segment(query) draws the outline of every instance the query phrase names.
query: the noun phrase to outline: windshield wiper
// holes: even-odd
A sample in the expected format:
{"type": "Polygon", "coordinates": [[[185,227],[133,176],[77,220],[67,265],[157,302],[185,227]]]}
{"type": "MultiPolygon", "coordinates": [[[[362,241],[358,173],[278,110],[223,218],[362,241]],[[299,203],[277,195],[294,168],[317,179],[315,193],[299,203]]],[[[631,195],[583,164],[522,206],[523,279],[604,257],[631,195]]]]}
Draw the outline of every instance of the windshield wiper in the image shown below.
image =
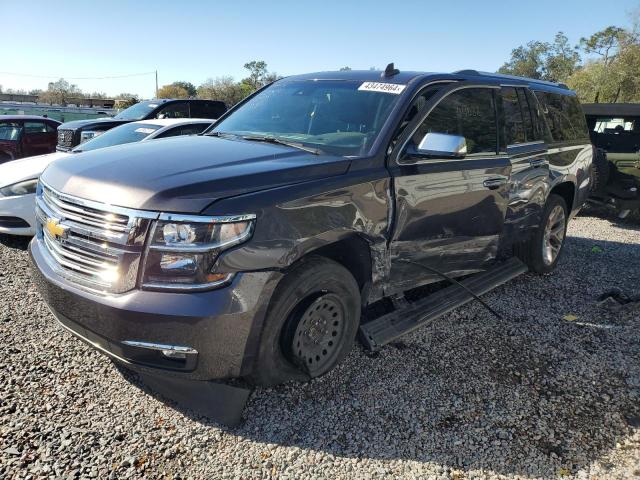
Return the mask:
{"type": "Polygon", "coordinates": [[[213,132],[204,134],[207,136],[222,137],[240,137],[240,135],[227,132],[215,131],[213,132]]]}
{"type": "Polygon", "coordinates": [[[320,155],[320,150],[309,147],[306,147],[298,143],[294,142],[290,142],[286,140],[279,138],[271,136],[260,136],[248,135],[240,137],[245,140],[252,141],[257,141],[275,144],[282,145],[298,149],[316,155],[320,155]]]}

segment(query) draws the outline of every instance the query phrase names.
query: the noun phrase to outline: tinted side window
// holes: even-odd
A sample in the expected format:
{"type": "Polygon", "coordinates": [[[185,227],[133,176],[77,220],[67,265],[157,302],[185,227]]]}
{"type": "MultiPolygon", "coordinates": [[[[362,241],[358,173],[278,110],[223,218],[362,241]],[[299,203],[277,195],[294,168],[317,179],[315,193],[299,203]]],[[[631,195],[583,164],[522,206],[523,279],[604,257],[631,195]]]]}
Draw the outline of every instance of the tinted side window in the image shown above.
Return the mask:
{"type": "Polygon", "coordinates": [[[191,118],[208,118],[217,119],[226,111],[226,107],[220,102],[192,102],[190,108],[191,106],[191,118]]]}
{"type": "Polygon", "coordinates": [[[497,134],[494,95],[492,89],[476,88],[469,88],[454,92],[443,99],[431,112],[412,137],[413,145],[418,145],[424,136],[430,132],[450,134],[464,136],[467,143],[467,150],[468,154],[479,153],[496,153],[497,145],[497,134]]]}
{"type": "Polygon", "coordinates": [[[181,134],[184,135],[192,135],[201,133],[205,128],[209,126],[208,124],[196,124],[192,125],[184,125],[181,129],[181,134]]]}
{"type": "Polygon", "coordinates": [[[516,89],[512,87],[504,87],[502,90],[502,102],[505,121],[505,129],[504,136],[507,145],[511,145],[526,142],[526,139],[524,125],[522,114],[516,89]]]}
{"type": "Polygon", "coordinates": [[[587,128],[583,113],[576,98],[566,95],[555,94],[544,92],[535,92],[536,96],[542,105],[546,122],[550,130],[554,141],[567,141],[588,138],[587,128]]]}
{"type": "Polygon", "coordinates": [[[189,105],[185,102],[176,102],[168,105],[161,109],[156,116],[156,118],[189,118],[189,105]]]}
{"type": "Polygon", "coordinates": [[[551,136],[544,119],[542,108],[536,97],[531,91],[525,90],[526,95],[533,123],[534,136],[533,141],[541,141],[552,142],[551,136]]]}
{"type": "Polygon", "coordinates": [[[588,138],[588,128],[586,123],[586,119],[578,100],[576,97],[568,96],[563,96],[563,100],[564,106],[569,115],[570,121],[576,134],[578,139],[588,138]]]}
{"type": "Polygon", "coordinates": [[[525,95],[524,89],[518,87],[517,92],[522,112],[524,124],[524,128],[527,142],[530,142],[534,140],[534,134],[533,125],[530,108],[525,95]]]}
{"type": "Polygon", "coordinates": [[[21,132],[21,127],[19,123],[15,122],[0,122],[0,140],[9,140],[13,141],[18,140],[21,132]]]}
{"type": "Polygon", "coordinates": [[[46,124],[46,131],[49,133],[53,133],[57,131],[57,127],[54,125],[50,124],[46,124]]]}
{"type": "Polygon", "coordinates": [[[31,134],[36,133],[46,133],[46,125],[42,122],[24,122],[24,125],[25,133],[31,134]]]}

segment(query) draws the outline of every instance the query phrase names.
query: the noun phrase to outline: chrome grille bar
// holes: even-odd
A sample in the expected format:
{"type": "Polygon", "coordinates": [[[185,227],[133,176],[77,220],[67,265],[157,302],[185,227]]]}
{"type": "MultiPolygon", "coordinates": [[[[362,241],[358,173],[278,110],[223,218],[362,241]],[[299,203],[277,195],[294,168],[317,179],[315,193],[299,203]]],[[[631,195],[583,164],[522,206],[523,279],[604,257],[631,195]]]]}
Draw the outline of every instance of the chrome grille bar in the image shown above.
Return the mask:
{"type": "Polygon", "coordinates": [[[105,293],[122,293],[135,288],[145,238],[152,220],[157,219],[159,214],[155,212],[142,211],[113,206],[78,198],[58,192],[41,182],[36,195],[37,241],[41,242],[47,261],[54,271],[85,289],[105,293]]]}

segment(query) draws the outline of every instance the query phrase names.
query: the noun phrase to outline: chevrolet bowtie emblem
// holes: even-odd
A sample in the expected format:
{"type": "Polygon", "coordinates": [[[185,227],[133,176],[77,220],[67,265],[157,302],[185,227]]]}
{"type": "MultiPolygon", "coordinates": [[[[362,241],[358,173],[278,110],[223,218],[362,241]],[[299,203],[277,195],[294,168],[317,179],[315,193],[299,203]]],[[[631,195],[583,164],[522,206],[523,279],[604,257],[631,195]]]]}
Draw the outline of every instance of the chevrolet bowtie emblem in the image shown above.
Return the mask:
{"type": "Polygon", "coordinates": [[[46,224],[46,228],[50,235],[56,239],[65,238],[67,233],[68,227],[64,226],[60,224],[60,220],[56,219],[48,219],[46,224]]]}

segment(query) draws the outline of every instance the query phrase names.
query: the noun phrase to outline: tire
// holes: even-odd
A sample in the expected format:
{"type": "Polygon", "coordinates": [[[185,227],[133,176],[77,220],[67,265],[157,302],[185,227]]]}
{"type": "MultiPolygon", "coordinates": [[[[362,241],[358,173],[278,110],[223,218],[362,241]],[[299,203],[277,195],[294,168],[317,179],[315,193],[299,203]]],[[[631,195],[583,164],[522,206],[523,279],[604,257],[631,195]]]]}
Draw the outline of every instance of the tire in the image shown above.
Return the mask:
{"type": "Polygon", "coordinates": [[[543,212],[540,223],[529,240],[514,247],[514,254],[524,262],[529,267],[530,271],[540,274],[548,274],[554,270],[561,256],[565,242],[568,219],[568,210],[565,200],[560,196],[552,193],[547,200],[543,212]],[[548,243],[557,247],[557,251],[553,251],[554,255],[549,255],[550,249],[545,247],[548,243]],[[548,232],[547,228],[550,223],[555,235],[547,236],[548,232]],[[562,215],[562,225],[557,217],[560,212],[560,207],[562,215]],[[553,214],[554,219],[551,218],[553,214]]]}
{"type": "Polygon", "coordinates": [[[282,279],[273,296],[267,313],[253,370],[246,380],[255,385],[270,386],[292,381],[305,381],[327,373],[343,360],[353,346],[360,318],[361,308],[360,290],[356,281],[349,271],[339,264],[323,257],[313,256],[302,260],[282,279]]]}
{"type": "Polygon", "coordinates": [[[595,150],[595,154],[593,159],[592,176],[592,192],[598,194],[604,193],[610,176],[610,169],[609,162],[606,155],[606,151],[599,148],[595,150]]]}

